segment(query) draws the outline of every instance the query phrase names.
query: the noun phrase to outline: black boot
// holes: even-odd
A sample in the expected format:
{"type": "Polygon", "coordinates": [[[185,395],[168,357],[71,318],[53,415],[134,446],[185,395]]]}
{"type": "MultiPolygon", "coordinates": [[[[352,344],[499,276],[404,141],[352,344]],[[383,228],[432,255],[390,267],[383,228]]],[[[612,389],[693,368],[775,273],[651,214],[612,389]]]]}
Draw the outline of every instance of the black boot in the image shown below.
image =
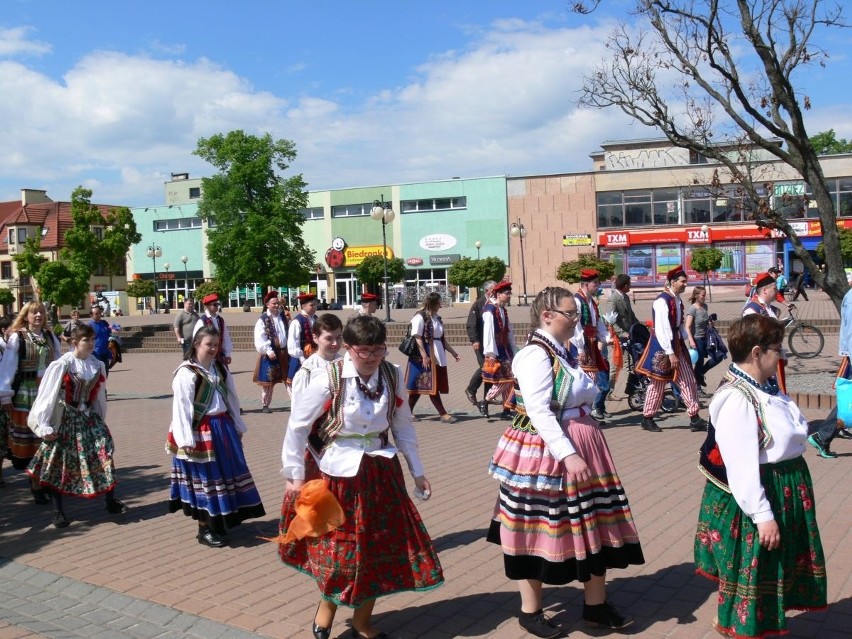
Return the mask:
{"type": "Polygon", "coordinates": [[[519,625],[525,630],[534,636],[546,639],[554,639],[558,637],[562,637],[564,633],[562,626],[553,622],[544,614],[543,610],[540,609],[533,613],[527,613],[521,612],[519,616],[519,625]]]}
{"type": "Polygon", "coordinates": [[[481,400],[478,404],[478,409],[481,415],[487,418],[489,417],[488,404],[485,400],[481,400]]]}
{"type": "Polygon", "coordinates": [[[31,491],[35,504],[40,505],[45,505],[49,504],[49,492],[45,489],[40,488],[36,489],[32,488],[31,491]]]}
{"type": "Polygon", "coordinates": [[[651,432],[662,432],[662,430],[656,423],[653,417],[643,417],[641,425],[642,429],[651,432]]]}
{"type": "Polygon", "coordinates": [[[706,432],[708,428],[708,424],[704,419],[697,415],[695,415],[690,418],[690,430],[693,432],[706,432]]]}
{"type": "Polygon", "coordinates": [[[587,626],[598,628],[606,628],[614,630],[619,630],[627,627],[633,623],[633,619],[622,617],[608,601],[604,603],[596,605],[588,605],[584,604],[583,611],[583,619],[587,626]]]}

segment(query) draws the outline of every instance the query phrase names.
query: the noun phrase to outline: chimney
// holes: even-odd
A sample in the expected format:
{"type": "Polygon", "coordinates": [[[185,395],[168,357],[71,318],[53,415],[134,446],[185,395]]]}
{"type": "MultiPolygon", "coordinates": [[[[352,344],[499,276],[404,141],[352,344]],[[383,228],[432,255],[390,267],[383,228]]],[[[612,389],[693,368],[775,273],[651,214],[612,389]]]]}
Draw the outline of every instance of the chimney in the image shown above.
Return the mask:
{"type": "Polygon", "coordinates": [[[21,202],[22,206],[30,204],[38,204],[49,203],[53,201],[46,195],[46,190],[30,189],[21,189],[21,202]]]}

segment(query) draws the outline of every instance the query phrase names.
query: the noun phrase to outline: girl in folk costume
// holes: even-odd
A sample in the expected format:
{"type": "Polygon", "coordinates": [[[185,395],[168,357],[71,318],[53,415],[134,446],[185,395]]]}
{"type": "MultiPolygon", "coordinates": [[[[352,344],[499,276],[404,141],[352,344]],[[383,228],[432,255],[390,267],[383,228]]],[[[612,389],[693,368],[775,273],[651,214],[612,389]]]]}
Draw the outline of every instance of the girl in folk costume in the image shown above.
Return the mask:
{"type": "Polygon", "coordinates": [[[692,365],[685,342],[688,338],[684,324],[684,306],[679,296],[685,291],[688,277],[680,264],[668,272],[665,290],[657,297],[652,306],[653,330],[649,341],[636,367],[637,372],[650,378],[643,411],[642,429],[652,432],[662,432],[653,418],[661,405],[666,385],[673,381],[681,392],[681,399],[686,404],[690,419],[690,429],[694,432],[705,431],[708,425],[698,414],[700,407],[697,397],[698,393],[692,365]]]}
{"type": "Polygon", "coordinates": [[[229,331],[225,323],[224,319],[219,312],[221,304],[218,294],[213,293],[206,296],[202,299],[202,303],[205,307],[205,311],[200,317],[194,328],[193,337],[204,326],[209,326],[216,330],[220,336],[220,341],[219,348],[217,352],[217,358],[220,363],[226,367],[230,366],[233,349],[233,345],[229,331]]]}
{"type": "Polygon", "coordinates": [[[115,477],[113,438],[104,420],[106,409],[106,366],[92,355],[95,345],[94,331],[92,326],[81,324],[71,331],[69,342],[73,350],[48,366],[39,388],[37,398],[29,413],[28,422],[33,432],[43,440],[27,470],[28,474],[42,486],[51,490],[54,504],[54,527],[61,528],[69,525],[63,506],[63,494],[91,498],[102,494],[106,496],[106,510],[112,514],[127,513],[127,507],[114,497],[115,477]]]}
{"type": "Polygon", "coordinates": [[[418,452],[417,440],[398,367],[386,361],[386,328],[380,320],[370,317],[351,318],[342,333],[347,355],[323,368],[313,371],[307,388],[294,385],[293,407],[282,451],[283,471],[286,483],[281,520],[279,553],[283,562],[316,578],[322,596],[311,626],[314,639],[329,639],[337,606],[354,607],[351,637],[377,639],[389,636],[372,626],[372,612],[377,597],[403,591],[426,591],[443,583],[443,574],[434,546],[406,490],[397,450],[403,454],[418,490],[427,496],[432,490],[418,452]],[[299,526],[300,506],[308,497],[299,490],[324,483],[342,509],[342,517],[310,535],[294,533],[299,526]]]}
{"type": "Polygon", "coordinates": [[[600,283],[598,270],[592,269],[582,269],[580,276],[580,286],[575,298],[578,307],[579,317],[572,340],[577,349],[580,366],[595,382],[599,391],[593,406],[592,418],[602,422],[611,416],[605,410],[605,401],[610,389],[609,376],[609,364],[599,349],[599,343],[607,344],[612,341],[605,323],[600,314],[596,298],[600,283]]]}
{"type": "Polygon", "coordinates": [[[291,321],[288,333],[287,348],[290,358],[287,379],[288,386],[292,384],[295,375],[304,361],[316,351],[317,347],[313,334],[313,325],[316,319],[317,299],[315,294],[306,293],[297,296],[301,309],[299,314],[291,321]]]}
{"type": "MultiPolygon", "coordinates": [[[[514,380],[512,373],[512,359],[516,350],[514,333],[505,308],[512,295],[511,282],[503,281],[494,286],[492,290],[493,297],[487,302],[483,310],[483,349],[484,363],[482,367],[482,374],[486,397],[493,385],[498,384],[508,389],[503,396],[504,409],[501,414],[501,419],[510,419],[513,405],[511,391],[514,380]]],[[[484,416],[488,417],[488,402],[484,399],[479,402],[479,410],[484,416]]]]}
{"type": "Polygon", "coordinates": [[[173,382],[173,412],[165,449],[174,456],[172,461],[169,512],[183,510],[184,514],[198,521],[197,539],[200,544],[212,547],[222,547],[228,544],[226,528],[235,526],[247,519],[265,516],[265,511],[246,462],[241,439],[247,428],[240,414],[239,402],[233,377],[217,358],[220,334],[211,326],[204,326],[196,332],[188,358],[175,371],[173,382]]]}
{"type": "MultiPolygon", "coordinates": [[[[10,418],[8,445],[13,467],[18,470],[25,470],[41,444],[40,440],[27,425],[27,417],[36,398],[40,382],[49,364],[60,357],[60,343],[54,335],[45,325],[47,315],[43,303],[34,301],[24,304],[6,333],[7,348],[0,363],[0,403],[10,418]]],[[[45,505],[50,502],[35,478],[31,478],[31,490],[36,504],[45,505]]]]}
{"type": "Polygon", "coordinates": [[[423,307],[411,320],[411,335],[415,338],[419,351],[419,357],[409,357],[405,373],[409,407],[412,412],[421,395],[428,395],[443,423],[455,423],[458,419],[447,412],[440,397],[450,391],[447,372],[447,352],[452,353],[457,363],[460,359],[457,352],[444,340],[444,327],[438,312],[442,306],[440,294],[433,292],[426,295],[423,307]]]}
{"type": "MultiPolygon", "coordinates": [[[[3,477],[3,464],[9,452],[9,437],[11,421],[8,413],[4,410],[0,410],[0,487],[6,486],[3,477]]],[[[0,319],[0,361],[2,361],[2,357],[7,345],[5,337],[6,331],[11,323],[11,317],[5,316],[0,319]]]]}
{"type": "MultiPolygon", "coordinates": [[[[754,294],[744,307],[742,313],[743,317],[754,313],[774,319],[780,319],[779,309],[770,303],[777,299],[777,284],[775,279],[770,273],[760,273],[754,278],[754,294]]],[[[782,351],[775,376],[775,380],[782,392],[787,393],[785,368],[788,359],[786,351],[782,351]]]]}
{"type": "Polygon", "coordinates": [[[712,624],[719,633],[732,637],[761,637],[787,633],[785,610],[819,610],[827,606],[826,566],[817,521],[811,476],[803,456],[809,425],[793,401],[771,380],[781,354],[784,328],[780,322],[756,313],[735,321],[728,331],[729,347],[733,362],[710,405],[711,425],[700,453],[700,470],[707,478],[699,512],[694,548],[696,572],[718,582],[717,615],[712,624]]]}
{"type": "Polygon", "coordinates": [[[313,327],[314,338],[317,344],[317,352],[306,359],[293,378],[292,393],[303,390],[308,386],[313,371],[326,368],[328,364],[342,357],[340,351],[342,344],[342,336],[343,326],[341,320],[335,315],[328,312],[317,317],[313,327]]]}
{"type": "Polygon", "coordinates": [[[280,311],[280,303],[277,291],[270,291],[264,296],[263,301],[266,309],[257,322],[254,331],[254,345],[259,354],[253,376],[253,382],[261,386],[262,413],[271,413],[269,406],[275,385],[286,381],[288,366],[288,355],[286,349],[288,325],[286,319],[280,311]]]}
{"type": "Polygon", "coordinates": [[[566,630],[546,617],[542,609],[542,584],[562,585],[577,580],[584,585],[583,620],[590,626],[620,630],[633,622],[621,616],[606,599],[606,570],[645,563],[632,514],[602,430],[589,415],[597,390],[591,379],[568,354],[562,345],[573,336],[579,315],[573,295],[562,287],[548,287],[537,295],[531,309],[532,334],[526,346],[516,356],[514,362],[517,415],[500,439],[488,472],[500,482],[499,495],[487,539],[502,546],[506,576],[518,582],[521,598],[520,625],[534,636],[563,637],[566,630]]]}

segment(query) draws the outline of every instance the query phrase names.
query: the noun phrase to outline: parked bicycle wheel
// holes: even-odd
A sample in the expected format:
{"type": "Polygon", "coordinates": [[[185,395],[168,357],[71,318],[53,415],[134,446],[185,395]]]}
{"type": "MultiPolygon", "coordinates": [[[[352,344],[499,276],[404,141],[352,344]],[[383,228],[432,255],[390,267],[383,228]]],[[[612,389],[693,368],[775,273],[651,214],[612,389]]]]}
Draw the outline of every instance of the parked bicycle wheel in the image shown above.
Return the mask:
{"type": "Polygon", "coordinates": [[[824,337],[821,331],[814,325],[799,323],[790,333],[788,337],[788,345],[791,352],[795,355],[805,359],[809,359],[817,357],[823,349],[824,345],[824,337]]]}

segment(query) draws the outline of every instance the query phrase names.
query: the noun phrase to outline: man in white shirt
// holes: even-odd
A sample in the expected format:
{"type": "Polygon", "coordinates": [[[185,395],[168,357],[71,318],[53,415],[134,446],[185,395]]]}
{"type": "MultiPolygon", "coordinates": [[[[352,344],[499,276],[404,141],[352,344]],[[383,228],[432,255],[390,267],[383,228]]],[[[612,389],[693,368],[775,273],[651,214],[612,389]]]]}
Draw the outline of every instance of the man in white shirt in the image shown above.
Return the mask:
{"type": "Polygon", "coordinates": [[[287,380],[288,386],[292,384],[292,380],[304,361],[318,349],[314,338],[313,329],[317,308],[317,295],[310,293],[305,293],[297,296],[297,300],[300,305],[300,313],[293,318],[288,329],[287,349],[290,359],[287,380]]]}
{"type": "Polygon", "coordinates": [[[206,311],[200,317],[193,330],[193,337],[200,328],[205,325],[211,325],[220,333],[220,344],[217,358],[225,367],[229,367],[233,350],[233,345],[230,334],[223,318],[219,313],[221,307],[221,303],[218,294],[213,293],[203,297],[202,302],[206,311]]]}
{"type": "Polygon", "coordinates": [[[269,408],[275,384],[285,382],[288,368],[288,357],[286,348],[288,333],[288,327],[286,319],[280,311],[280,303],[277,291],[269,291],[263,299],[266,310],[257,321],[254,331],[254,345],[259,355],[253,377],[253,382],[261,386],[262,413],[271,413],[269,408]]]}

